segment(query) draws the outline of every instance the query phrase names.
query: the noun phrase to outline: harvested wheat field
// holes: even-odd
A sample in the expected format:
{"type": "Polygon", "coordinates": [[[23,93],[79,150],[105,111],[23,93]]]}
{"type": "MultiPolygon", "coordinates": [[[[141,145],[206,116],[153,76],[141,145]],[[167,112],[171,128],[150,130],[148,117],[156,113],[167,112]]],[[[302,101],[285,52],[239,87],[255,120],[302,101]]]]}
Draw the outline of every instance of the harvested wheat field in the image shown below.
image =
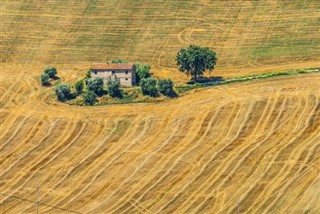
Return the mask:
{"type": "MultiPolygon", "coordinates": [[[[30,200],[35,200],[35,184],[41,185],[40,198],[41,202],[81,213],[230,213],[235,212],[237,200],[241,200],[242,213],[317,213],[320,209],[320,89],[319,84],[320,74],[307,75],[223,86],[202,90],[192,91],[183,97],[167,103],[100,107],[71,107],[67,105],[47,102],[47,97],[41,93],[33,92],[29,100],[1,111],[1,143],[1,192],[30,200]]],[[[1,213],[33,213],[35,204],[5,195],[1,195],[1,213]]],[[[62,213],[62,211],[40,204],[40,213],[62,213]]],[[[12,105],[20,99],[18,91],[14,100],[12,95],[8,100],[12,105]]],[[[20,83],[19,91],[23,92],[29,85],[20,83]]]]}
{"type": "Polygon", "coordinates": [[[176,52],[182,47],[194,43],[213,48],[218,52],[218,65],[213,74],[228,77],[298,68],[319,67],[320,47],[319,31],[320,1],[195,1],[153,1],[153,4],[142,1],[94,1],[58,0],[42,1],[2,0],[1,6],[0,153],[0,214],[36,213],[36,185],[39,185],[39,213],[53,214],[68,213],[98,214],[113,213],[237,213],[239,201],[240,213],[266,213],[320,214],[320,73],[291,76],[224,85],[193,90],[176,99],[155,104],[132,104],[88,107],[82,106],[71,106],[57,101],[53,95],[53,87],[40,87],[39,77],[43,67],[49,64],[57,67],[62,81],[70,84],[83,77],[91,62],[104,62],[114,57],[150,63],[156,77],[169,77],[182,85],[188,78],[178,72],[174,61],[176,52]]]}

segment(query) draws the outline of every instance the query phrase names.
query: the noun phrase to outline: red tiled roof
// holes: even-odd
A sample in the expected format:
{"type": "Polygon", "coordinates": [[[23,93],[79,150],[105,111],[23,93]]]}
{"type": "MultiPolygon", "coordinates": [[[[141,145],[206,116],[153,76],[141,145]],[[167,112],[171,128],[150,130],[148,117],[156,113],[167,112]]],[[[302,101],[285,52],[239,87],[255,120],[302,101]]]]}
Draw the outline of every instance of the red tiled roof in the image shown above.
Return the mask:
{"type": "Polygon", "coordinates": [[[100,63],[94,63],[93,65],[92,63],[91,69],[104,70],[129,70],[133,69],[134,65],[135,64],[116,64],[100,63]]]}

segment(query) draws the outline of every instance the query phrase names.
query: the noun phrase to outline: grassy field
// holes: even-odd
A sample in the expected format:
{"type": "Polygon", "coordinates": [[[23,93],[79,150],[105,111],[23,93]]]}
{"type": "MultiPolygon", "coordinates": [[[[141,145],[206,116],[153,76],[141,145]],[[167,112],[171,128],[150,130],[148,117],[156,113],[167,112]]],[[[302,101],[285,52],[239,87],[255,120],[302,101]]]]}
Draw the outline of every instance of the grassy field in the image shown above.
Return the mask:
{"type": "Polygon", "coordinates": [[[1,61],[9,63],[29,63],[44,66],[52,63],[58,67],[75,68],[86,70],[92,62],[103,62],[116,58],[122,58],[134,62],[139,61],[151,64],[154,68],[154,72],[159,76],[167,76],[177,79],[182,75],[176,72],[175,55],[179,49],[192,43],[210,47],[216,50],[218,54],[218,63],[216,74],[224,76],[234,76],[278,70],[284,70],[318,66],[320,57],[319,20],[320,2],[315,0],[301,1],[186,1],[182,2],[178,0],[168,1],[155,0],[151,2],[139,1],[107,1],[85,0],[21,1],[3,0],[1,7],[1,48],[1,61]]]}
{"type": "Polygon", "coordinates": [[[0,214],[35,213],[35,185],[39,185],[40,213],[52,214],[69,213],[97,214],[118,213],[236,213],[239,200],[242,213],[298,213],[319,214],[320,205],[320,73],[314,73],[235,83],[191,90],[179,98],[155,104],[138,104],[88,107],[64,105],[52,98],[52,88],[40,87],[39,77],[45,65],[55,65],[62,82],[73,83],[82,78],[92,62],[103,62],[117,57],[151,64],[156,77],[171,77],[179,84],[184,84],[189,79],[177,71],[174,60],[177,50],[191,43],[212,47],[217,51],[219,59],[215,75],[228,79],[239,80],[240,76],[252,77],[256,75],[260,77],[270,72],[304,68],[319,67],[319,38],[320,2],[315,0],[305,1],[207,1],[146,1],[86,0],[49,0],[1,0],[0,144],[0,214]]]}

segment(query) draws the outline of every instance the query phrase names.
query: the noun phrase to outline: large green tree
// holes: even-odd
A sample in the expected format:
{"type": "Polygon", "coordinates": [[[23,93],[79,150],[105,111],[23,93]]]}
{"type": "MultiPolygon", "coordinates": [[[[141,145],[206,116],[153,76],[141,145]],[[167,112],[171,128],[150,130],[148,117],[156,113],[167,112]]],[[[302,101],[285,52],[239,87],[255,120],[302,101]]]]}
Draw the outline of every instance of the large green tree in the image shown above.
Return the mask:
{"type": "Polygon", "coordinates": [[[191,45],[187,48],[183,48],[177,53],[176,60],[178,66],[180,71],[185,73],[188,75],[192,75],[195,81],[197,81],[197,77],[203,74],[204,72],[209,71],[209,72],[213,70],[217,60],[216,55],[214,51],[207,47],[202,47],[194,45],[191,45]]]}

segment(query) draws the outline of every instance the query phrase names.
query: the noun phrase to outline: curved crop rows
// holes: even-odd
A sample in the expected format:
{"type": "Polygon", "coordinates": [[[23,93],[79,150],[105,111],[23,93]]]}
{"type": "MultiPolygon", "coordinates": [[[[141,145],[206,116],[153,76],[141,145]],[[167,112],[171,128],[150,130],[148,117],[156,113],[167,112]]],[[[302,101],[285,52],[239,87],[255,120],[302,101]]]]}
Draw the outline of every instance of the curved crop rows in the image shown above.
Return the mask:
{"type": "Polygon", "coordinates": [[[2,0],[1,4],[0,107],[0,213],[35,213],[35,186],[39,185],[40,213],[84,213],[89,214],[122,213],[236,213],[238,201],[242,213],[320,213],[320,74],[316,73],[225,85],[190,91],[183,96],[163,103],[93,107],[71,106],[56,102],[53,93],[53,87],[41,87],[39,83],[40,71],[48,64],[56,66],[62,82],[71,84],[82,78],[91,63],[119,58],[151,64],[155,76],[175,79],[175,83],[185,83],[188,78],[177,72],[174,60],[177,51],[191,43],[214,48],[218,54],[218,66],[214,74],[229,77],[257,73],[319,66],[319,1],[280,1],[276,0],[258,1],[179,0],[163,1],[96,1],[60,0],[40,1],[2,0]]]}
{"type": "Polygon", "coordinates": [[[151,64],[154,68],[155,74],[161,76],[161,69],[169,69],[168,77],[178,79],[174,74],[176,69],[175,56],[179,49],[191,43],[215,49],[218,55],[217,75],[234,76],[270,71],[277,71],[318,66],[320,43],[319,17],[320,5],[319,1],[313,0],[301,1],[297,0],[287,1],[274,0],[260,1],[237,0],[221,1],[217,0],[207,1],[200,1],[196,0],[184,1],[179,0],[163,1],[155,0],[151,2],[126,0],[118,1],[95,1],[89,0],[79,1],[73,0],[63,1],[59,0],[43,1],[2,0],[1,11],[1,62],[9,63],[26,62],[44,66],[50,64],[75,70],[79,69],[85,70],[94,62],[103,62],[117,58],[126,59],[133,62],[138,61],[151,64]]]}
{"type": "MultiPolygon", "coordinates": [[[[85,107],[73,107],[57,103],[50,96],[44,95],[43,91],[31,86],[30,80],[21,81],[20,86],[11,88],[13,92],[5,97],[7,105],[1,112],[1,158],[0,165],[1,195],[1,213],[34,213],[34,203],[19,200],[8,195],[35,201],[35,185],[40,184],[40,202],[46,204],[81,213],[226,213],[236,212],[237,201],[241,201],[241,211],[245,213],[315,213],[319,210],[320,148],[320,74],[307,75],[243,83],[191,91],[185,96],[169,102],[156,104],[127,105],[89,108],[85,107]],[[20,96],[28,99],[15,99],[20,96]]],[[[56,208],[40,205],[40,213],[62,213],[56,208]]]]}

